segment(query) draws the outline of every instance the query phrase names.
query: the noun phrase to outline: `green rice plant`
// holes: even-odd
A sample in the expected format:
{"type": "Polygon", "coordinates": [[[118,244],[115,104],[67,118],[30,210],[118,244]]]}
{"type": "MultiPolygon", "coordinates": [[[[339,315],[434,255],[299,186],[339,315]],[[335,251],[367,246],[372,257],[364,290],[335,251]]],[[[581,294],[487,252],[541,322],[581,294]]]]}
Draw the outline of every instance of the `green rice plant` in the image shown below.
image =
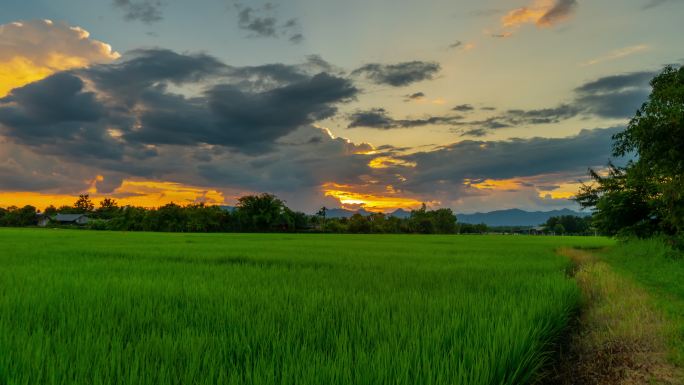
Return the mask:
{"type": "Polygon", "coordinates": [[[577,284],[565,274],[570,262],[553,251],[560,247],[611,245],[606,238],[583,237],[235,234],[181,234],[94,232],[60,230],[0,229],[0,385],[71,384],[524,384],[534,381],[548,358],[553,343],[580,302],[577,284]]]}

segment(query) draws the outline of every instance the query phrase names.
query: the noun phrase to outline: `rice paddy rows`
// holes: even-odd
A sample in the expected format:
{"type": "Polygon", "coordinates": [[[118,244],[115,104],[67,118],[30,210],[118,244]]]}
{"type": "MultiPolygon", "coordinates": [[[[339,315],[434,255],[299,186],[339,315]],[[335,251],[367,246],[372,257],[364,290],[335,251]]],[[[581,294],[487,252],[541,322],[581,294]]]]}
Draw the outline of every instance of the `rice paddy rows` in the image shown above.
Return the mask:
{"type": "Polygon", "coordinates": [[[0,384],[504,384],[522,384],[534,379],[548,354],[549,347],[579,302],[579,291],[574,281],[566,276],[569,261],[553,252],[561,246],[598,246],[610,243],[604,238],[479,236],[226,234],[178,234],[0,229],[0,384]]]}

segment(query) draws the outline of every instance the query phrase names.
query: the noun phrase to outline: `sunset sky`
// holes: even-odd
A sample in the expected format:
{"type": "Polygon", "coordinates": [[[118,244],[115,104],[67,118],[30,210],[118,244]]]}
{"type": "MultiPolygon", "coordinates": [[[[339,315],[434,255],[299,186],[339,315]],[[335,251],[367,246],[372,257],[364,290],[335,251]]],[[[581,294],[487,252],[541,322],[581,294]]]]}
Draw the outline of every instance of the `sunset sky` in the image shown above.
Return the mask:
{"type": "Polygon", "coordinates": [[[666,64],[684,64],[684,1],[678,0],[466,0],[235,1],[231,0],[3,0],[0,18],[0,206],[72,204],[78,194],[87,193],[95,198],[112,197],[124,204],[152,207],[171,202],[234,205],[236,197],[253,192],[273,192],[295,209],[311,212],[322,206],[388,211],[415,208],[423,202],[434,208],[447,207],[463,213],[511,208],[542,210],[577,207],[570,199],[589,167],[603,167],[610,159],[611,136],[622,129],[649,93],[648,80],[666,64]]]}

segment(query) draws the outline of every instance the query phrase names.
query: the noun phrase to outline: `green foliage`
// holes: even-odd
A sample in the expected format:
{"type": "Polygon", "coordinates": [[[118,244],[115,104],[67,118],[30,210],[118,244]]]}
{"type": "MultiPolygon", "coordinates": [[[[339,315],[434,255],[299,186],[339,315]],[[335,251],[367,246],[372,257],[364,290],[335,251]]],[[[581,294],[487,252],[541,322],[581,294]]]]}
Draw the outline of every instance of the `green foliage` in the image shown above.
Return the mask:
{"type": "Polygon", "coordinates": [[[62,230],[0,229],[0,384],[265,384],[471,384],[529,384],[550,356],[548,352],[579,302],[577,285],[564,274],[569,262],[552,251],[562,246],[604,246],[612,243],[604,238],[570,237],[442,236],[298,234],[188,234],[93,232],[62,230]]]}
{"type": "Polygon", "coordinates": [[[347,229],[348,233],[371,233],[371,224],[368,218],[356,213],[349,219],[347,229]]]}
{"type": "Polygon", "coordinates": [[[75,204],[74,203],[74,208],[77,212],[82,213],[86,213],[90,212],[94,210],[94,204],[90,199],[88,194],[81,194],[75,204]]]}
{"type": "Polygon", "coordinates": [[[258,195],[250,195],[239,198],[237,208],[237,216],[242,231],[254,231],[265,232],[263,231],[285,230],[289,228],[287,219],[283,217],[285,210],[285,203],[272,194],[263,193],[258,195]]]}
{"type": "Polygon", "coordinates": [[[33,226],[37,224],[37,212],[35,207],[28,205],[21,208],[14,206],[12,206],[6,209],[0,209],[0,226],[16,227],[33,226]]]}
{"type": "Polygon", "coordinates": [[[562,215],[564,216],[550,217],[544,225],[545,232],[553,232],[560,235],[566,234],[571,235],[588,235],[592,233],[591,228],[591,217],[583,217],[571,215],[562,215]]]}
{"type": "Polygon", "coordinates": [[[487,225],[483,223],[479,224],[472,224],[462,223],[458,225],[458,232],[462,234],[483,234],[488,233],[489,229],[487,225]]]}
{"type": "Polygon", "coordinates": [[[610,235],[634,235],[645,237],[658,233],[675,235],[684,233],[684,68],[667,67],[651,81],[653,89],[648,101],[638,110],[625,131],[614,136],[614,156],[636,156],[636,160],[628,162],[626,167],[620,168],[609,164],[609,175],[603,176],[590,169],[594,185],[583,185],[576,199],[582,206],[595,209],[595,227],[603,233],[610,235]]]}
{"type": "Polygon", "coordinates": [[[432,234],[436,233],[445,234],[450,234],[455,233],[457,229],[456,222],[457,221],[456,217],[450,209],[427,210],[426,206],[424,203],[420,209],[411,211],[411,214],[408,221],[408,226],[412,233],[432,234]]]}

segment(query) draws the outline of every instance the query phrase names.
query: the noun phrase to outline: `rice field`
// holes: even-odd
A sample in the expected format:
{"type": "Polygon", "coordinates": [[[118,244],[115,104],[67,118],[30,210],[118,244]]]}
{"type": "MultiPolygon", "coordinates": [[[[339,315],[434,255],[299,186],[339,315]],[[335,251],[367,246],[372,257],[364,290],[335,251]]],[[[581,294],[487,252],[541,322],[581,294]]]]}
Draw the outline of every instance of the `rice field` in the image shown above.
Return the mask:
{"type": "Polygon", "coordinates": [[[580,301],[578,286],[566,273],[570,262],[553,251],[564,246],[594,247],[611,244],[606,238],[582,237],[361,235],[286,234],[190,234],[130,233],[29,229],[0,229],[0,384],[519,384],[534,382],[552,351],[554,342],[580,301]]]}

